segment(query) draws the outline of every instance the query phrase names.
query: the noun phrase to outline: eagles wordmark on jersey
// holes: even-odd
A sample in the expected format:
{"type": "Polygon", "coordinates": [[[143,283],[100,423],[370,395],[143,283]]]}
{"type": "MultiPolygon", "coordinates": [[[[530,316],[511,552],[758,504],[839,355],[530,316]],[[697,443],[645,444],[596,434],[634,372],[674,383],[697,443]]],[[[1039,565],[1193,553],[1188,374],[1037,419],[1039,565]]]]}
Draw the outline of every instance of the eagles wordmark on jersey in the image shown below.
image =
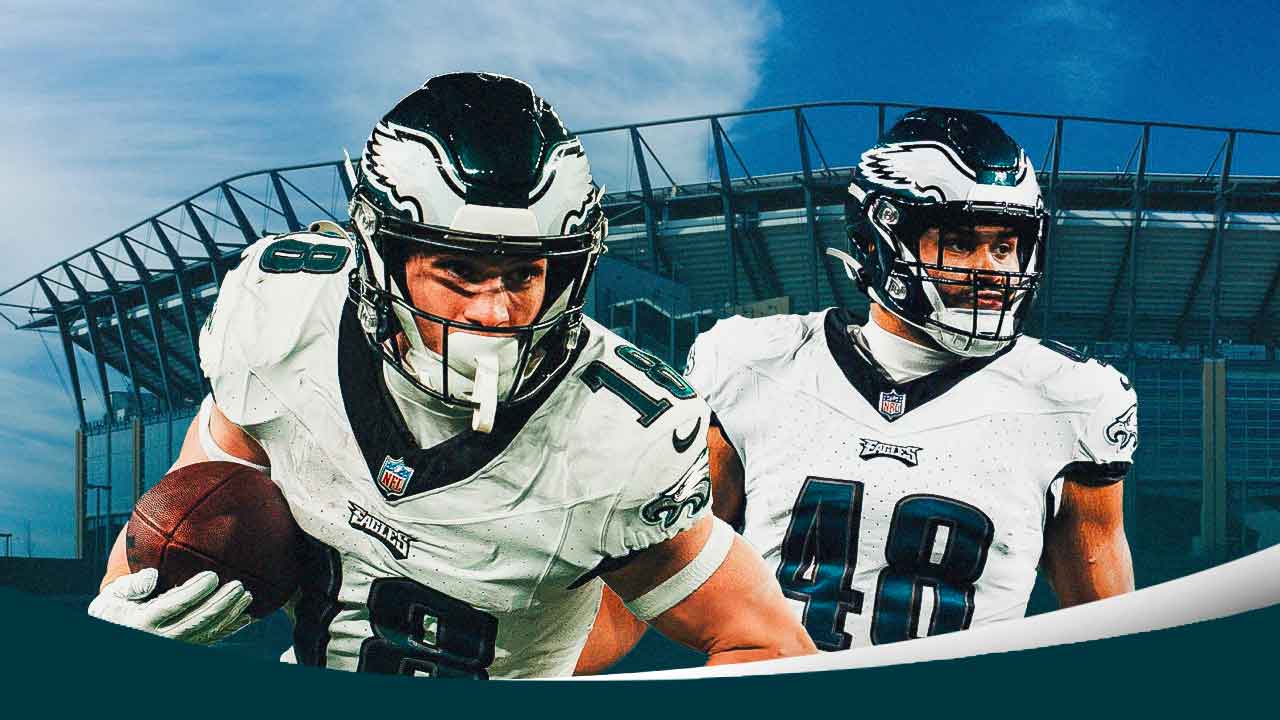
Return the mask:
{"type": "Polygon", "coordinates": [[[1054,512],[1063,477],[1106,484],[1125,474],[1137,444],[1136,396],[1122,373],[1062,346],[1024,336],[994,356],[969,358],[930,375],[897,386],[884,377],[857,338],[859,329],[845,312],[835,309],[806,315],[724,320],[695,341],[687,378],[706,400],[744,466],[744,536],[770,564],[816,645],[827,651],[934,635],[1024,615],[1041,556],[1044,528],[1054,512]]]}
{"type": "Polygon", "coordinates": [[[270,459],[272,479],[280,486],[310,545],[305,583],[295,607],[294,657],[302,663],[343,669],[450,676],[532,677],[570,674],[598,609],[600,566],[672,537],[709,512],[710,491],[705,445],[708,411],[678,373],[586,319],[573,359],[533,398],[500,415],[490,433],[465,430],[431,447],[418,447],[392,396],[402,379],[369,349],[347,291],[355,249],[341,234],[299,233],[262,239],[247,249],[238,268],[228,274],[201,340],[201,359],[220,411],[262,445],[270,459]]]}

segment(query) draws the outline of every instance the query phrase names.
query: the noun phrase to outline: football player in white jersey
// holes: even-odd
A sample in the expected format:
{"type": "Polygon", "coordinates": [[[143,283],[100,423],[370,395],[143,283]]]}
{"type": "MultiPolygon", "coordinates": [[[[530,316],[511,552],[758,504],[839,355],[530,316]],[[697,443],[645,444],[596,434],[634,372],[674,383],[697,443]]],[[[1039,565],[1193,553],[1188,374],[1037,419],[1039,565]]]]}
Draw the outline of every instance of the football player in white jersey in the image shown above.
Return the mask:
{"type": "MultiPolygon", "coordinates": [[[[705,435],[710,412],[677,372],[583,316],[582,304],[608,225],[581,145],[540,97],[519,80],[486,74],[458,73],[433,78],[394,107],[375,127],[354,176],[353,236],[331,223],[255,242],[226,278],[201,338],[201,363],[213,390],[188,434],[177,465],[224,458],[268,469],[308,539],[304,581],[290,608],[295,627],[291,658],[306,665],[408,675],[524,677],[564,676],[574,671],[599,607],[603,579],[637,616],[722,663],[806,653],[814,649],[760,558],[712,513],[705,435]]],[[[207,573],[155,597],[156,571],[130,573],[118,540],[101,593],[89,610],[95,616],[172,637],[210,643],[243,626],[248,592],[207,573]]]]}
{"type": "Polygon", "coordinates": [[[724,320],[696,339],[685,375],[714,411],[709,439],[716,514],[736,525],[769,564],[817,647],[829,651],[929,636],[1023,616],[1040,567],[1064,607],[1133,590],[1133,569],[1122,521],[1122,482],[1136,446],[1136,397],[1126,376],[1065,346],[1025,336],[1022,331],[1043,272],[1045,213],[1034,170],[1022,149],[989,118],[960,110],[924,109],[907,113],[861,160],[849,189],[850,253],[834,252],[871,300],[870,321],[861,327],[841,308],[806,315],[724,320]]]}

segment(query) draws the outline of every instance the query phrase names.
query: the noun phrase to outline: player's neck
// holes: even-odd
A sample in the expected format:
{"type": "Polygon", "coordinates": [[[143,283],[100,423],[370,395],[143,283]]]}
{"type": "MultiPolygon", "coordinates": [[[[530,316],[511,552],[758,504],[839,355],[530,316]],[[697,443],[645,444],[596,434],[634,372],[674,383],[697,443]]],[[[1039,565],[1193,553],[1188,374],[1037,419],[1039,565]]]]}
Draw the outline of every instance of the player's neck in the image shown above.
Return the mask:
{"type": "Polygon", "coordinates": [[[871,307],[870,320],[863,330],[863,337],[872,356],[889,374],[896,383],[908,382],[959,362],[962,358],[939,347],[922,331],[906,323],[896,316],[873,303],[871,307]]]}
{"type": "Polygon", "coordinates": [[[908,323],[873,301],[870,305],[870,321],[885,331],[897,337],[928,350],[935,351],[945,351],[924,331],[908,323]]]}

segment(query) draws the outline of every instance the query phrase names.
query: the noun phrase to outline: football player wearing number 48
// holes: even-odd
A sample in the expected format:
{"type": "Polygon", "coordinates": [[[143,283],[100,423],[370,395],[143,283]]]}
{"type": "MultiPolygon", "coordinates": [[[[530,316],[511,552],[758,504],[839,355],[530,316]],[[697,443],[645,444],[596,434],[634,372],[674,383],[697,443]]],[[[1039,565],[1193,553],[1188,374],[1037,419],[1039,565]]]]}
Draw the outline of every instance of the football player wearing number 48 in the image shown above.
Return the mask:
{"type": "MultiPolygon", "coordinates": [[[[178,465],[217,458],[267,467],[308,540],[302,588],[291,605],[295,644],[286,658],[314,666],[394,674],[464,677],[540,677],[571,674],[578,664],[607,582],[633,614],[722,664],[815,651],[759,555],[712,515],[706,437],[710,412],[677,372],[582,315],[583,300],[608,227],[582,145],[525,83],[491,74],[459,73],[435,77],[395,106],[375,127],[353,176],[352,234],[331,223],[253,244],[225,281],[201,339],[201,364],[213,388],[182,449],[178,465]]],[[[154,598],[154,570],[130,574],[119,540],[92,614],[134,627],[202,643],[216,640],[244,625],[244,588],[205,576],[154,598]]]]}
{"type": "Polygon", "coordinates": [[[835,251],[853,280],[871,296],[870,322],[860,327],[840,308],[806,315],[724,320],[696,340],[685,375],[714,410],[709,440],[716,514],[740,527],[745,538],[762,553],[818,648],[832,650],[925,637],[1023,616],[1039,569],[1045,572],[1063,607],[1133,590],[1133,570],[1122,519],[1122,482],[1137,443],[1135,393],[1124,375],[1063,345],[1024,336],[1021,331],[1042,276],[1046,216],[1035,174],[1023,150],[987,117],[965,112],[924,108],[905,115],[878,144],[864,153],[848,192],[850,253],[835,251]]]}

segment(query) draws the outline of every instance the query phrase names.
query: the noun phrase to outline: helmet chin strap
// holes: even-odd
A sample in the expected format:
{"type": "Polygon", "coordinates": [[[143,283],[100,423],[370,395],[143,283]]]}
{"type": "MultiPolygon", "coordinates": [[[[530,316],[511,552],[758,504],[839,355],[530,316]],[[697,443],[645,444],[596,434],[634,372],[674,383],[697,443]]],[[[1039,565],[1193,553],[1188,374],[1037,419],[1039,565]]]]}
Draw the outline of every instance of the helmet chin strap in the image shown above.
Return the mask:
{"type": "Polygon", "coordinates": [[[421,447],[431,447],[454,436],[470,422],[471,408],[447,403],[440,399],[422,392],[405,374],[389,365],[384,363],[382,375],[387,388],[399,409],[408,428],[421,447]]]}
{"type": "MultiPolygon", "coordinates": [[[[968,337],[962,334],[934,324],[928,324],[924,329],[941,346],[958,355],[966,357],[985,357],[995,354],[1007,346],[1012,341],[968,337]]],[[[932,313],[931,317],[935,322],[953,327],[965,325],[973,326],[974,310],[943,308],[932,313]]],[[[1000,312],[977,310],[977,331],[981,333],[994,334],[998,328],[1000,312]]],[[[1012,311],[1005,311],[1005,317],[1009,317],[1012,311]]]]}
{"type": "Polygon", "coordinates": [[[930,316],[934,323],[928,323],[922,329],[943,347],[956,354],[966,357],[986,357],[1003,350],[1012,341],[972,337],[950,328],[969,328],[981,335],[994,336],[1000,331],[1002,318],[1011,324],[1022,298],[1013,302],[1009,308],[1003,311],[966,308],[951,308],[947,306],[934,284],[926,280],[922,284],[925,292],[934,309],[930,316]]]}
{"type": "Polygon", "coordinates": [[[445,358],[425,346],[412,314],[397,304],[395,309],[409,344],[403,356],[405,366],[421,383],[443,393],[445,386],[444,372],[448,373],[448,392],[451,399],[471,402],[476,405],[472,415],[472,430],[488,433],[493,429],[499,396],[509,391],[514,383],[519,340],[512,336],[485,335],[469,332],[454,332],[449,334],[448,367],[445,367],[445,358]]]}
{"type": "MultiPolygon", "coordinates": [[[[448,385],[450,398],[468,401],[475,404],[471,422],[473,431],[487,433],[492,431],[496,418],[498,399],[510,392],[516,381],[516,367],[519,356],[519,339],[508,335],[490,335],[461,331],[448,335],[448,385]]],[[[425,346],[412,313],[399,304],[392,304],[409,344],[404,358],[406,366],[424,385],[443,392],[443,357],[425,346]]],[[[554,315],[567,307],[571,288],[566,288],[543,315],[554,315]]],[[[534,370],[540,358],[531,358],[525,372],[526,376],[534,370]]],[[[535,331],[531,342],[535,345],[549,330],[535,331]]]]}
{"type": "Polygon", "coordinates": [[[496,416],[496,412],[500,370],[497,353],[488,353],[475,356],[475,371],[472,397],[478,399],[479,403],[472,415],[471,426],[473,431],[487,433],[492,430],[496,416]]]}
{"type": "Polygon", "coordinates": [[[862,267],[860,263],[849,254],[839,249],[827,247],[825,253],[838,259],[844,267],[845,273],[850,280],[857,283],[857,273],[861,271],[862,267]]]}

